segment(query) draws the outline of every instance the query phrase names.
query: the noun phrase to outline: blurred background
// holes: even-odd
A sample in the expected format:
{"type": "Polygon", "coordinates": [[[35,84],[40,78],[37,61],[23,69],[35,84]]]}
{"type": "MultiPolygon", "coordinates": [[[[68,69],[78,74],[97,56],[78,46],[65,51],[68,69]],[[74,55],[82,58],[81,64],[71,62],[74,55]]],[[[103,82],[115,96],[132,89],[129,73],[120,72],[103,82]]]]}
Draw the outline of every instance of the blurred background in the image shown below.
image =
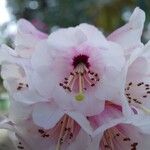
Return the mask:
{"type": "MultiPolygon", "coordinates": [[[[107,35],[128,21],[129,17],[133,11],[133,9],[137,6],[143,9],[146,13],[146,21],[143,35],[142,39],[145,43],[150,37],[150,4],[149,0],[0,0],[0,44],[5,43],[11,46],[13,45],[14,36],[15,36],[17,28],[17,20],[21,18],[25,18],[31,22],[40,30],[44,32],[49,33],[55,30],[60,27],[74,26],[79,24],[85,22],[95,25],[103,31],[105,35],[107,35]]],[[[2,85],[2,79],[0,79],[0,111],[4,112],[9,107],[9,103],[6,101],[8,97],[6,92],[2,85]]]]}
{"type": "MultiPolygon", "coordinates": [[[[107,35],[128,21],[129,17],[136,6],[138,6],[146,12],[146,21],[143,35],[142,39],[145,43],[150,37],[150,0],[0,0],[0,44],[5,43],[12,46],[13,40],[16,33],[17,27],[17,20],[21,18],[25,18],[31,22],[40,30],[44,32],[49,33],[57,29],[58,28],[63,27],[74,26],[79,24],[85,22],[95,25],[103,31],[105,35],[107,35]]],[[[8,95],[2,85],[2,79],[0,79],[0,114],[6,114],[9,107],[8,95]]],[[[10,142],[7,138],[8,137],[2,136],[6,134],[0,131],[0,150],[12,150],[10,142]]]]}

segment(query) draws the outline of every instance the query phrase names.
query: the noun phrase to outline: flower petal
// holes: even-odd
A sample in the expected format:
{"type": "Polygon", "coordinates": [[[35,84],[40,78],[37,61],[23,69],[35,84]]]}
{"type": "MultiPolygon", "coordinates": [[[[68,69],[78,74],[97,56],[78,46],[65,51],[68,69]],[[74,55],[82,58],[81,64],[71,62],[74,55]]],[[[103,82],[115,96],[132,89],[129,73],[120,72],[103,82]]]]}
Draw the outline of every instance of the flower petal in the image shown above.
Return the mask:
{"type": "Polygon", "coordinates": [[[108,40],[116,42],[121,45],[124,49],[126,54],[131,53],[133,49],[134,49],[143,45],[141,42],[141,37],[143,29],[145,19],[145,15],[144,11],[143,11],[137,7],[134,11],[130,18],[129,22],[125,25],[112,33],[112,34],[108,36],[108,40]]]}
{"type": "Polygon", "coordinates": [[[107,45],[108,44],[106,39],[100,30],[99,30],[94,26],[93,26],[89,24],[83,23],[78,26],[76,27],[82,30],[81,31],[85,34],[87,38],[87,42],[94,46],[98,47],[100,46],[102,47],[107,45]]]}
{"type": "Polygon", "coordinates": [[[45,128],[43,129],[48,129],[53,128],[60,119],[61,119],[64,114],[57,106],[55,103],[51,102],[49,103],[38,103],[34,105],[36,106],[34,106],[32,115],[34,123],[39,126],[45,128]]]}
{"type": "Polygon", "coordinates": [[[16,101],[21,102],[25,104],[29,104],[29,105],[39,102],[47,101],[49,100],[39,95],[38,92],[37,92],[34,90],[30,90],[26,89],[28,90],[18,91],[20,92],[15,92],[13,95],[13,97],[16,101]]]}
{"type": "Polygon", "coordinates": [[[77,28],[75,28],[69,27],[71,28],[64,29],[60,29],[55,32],[54,32],[50,34],[48,39],[49,43],[49,45],[57,50],[64,50],[64,49],[73,47],[78,45],[82,43],[88,39],[86,38],[85,34],[82,32],[83,31],[77,28]]]}
{"type": "Polygon", "coordinates": [[[90,124],[90,122],[86,119],[87,118],[80,113],[76,112],[71,111],[73,112],[65,112],[73,119],[80,125],[82,129],[90,135],[94,134],[93,133],[93,129],[90,124]]]}

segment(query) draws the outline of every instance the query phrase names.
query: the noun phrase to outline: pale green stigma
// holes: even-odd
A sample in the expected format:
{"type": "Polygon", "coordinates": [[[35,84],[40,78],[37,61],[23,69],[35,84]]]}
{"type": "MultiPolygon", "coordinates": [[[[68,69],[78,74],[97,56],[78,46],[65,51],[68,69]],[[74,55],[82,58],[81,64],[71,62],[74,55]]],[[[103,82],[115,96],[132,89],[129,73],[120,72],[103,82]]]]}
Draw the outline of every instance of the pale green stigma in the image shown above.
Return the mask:
{"type": "Polygon", "coordinates": [[[83,101],[85,98],[84,94],[81,92],[79,93],[75,96],[75,99],[78,101],[83,101]]]}

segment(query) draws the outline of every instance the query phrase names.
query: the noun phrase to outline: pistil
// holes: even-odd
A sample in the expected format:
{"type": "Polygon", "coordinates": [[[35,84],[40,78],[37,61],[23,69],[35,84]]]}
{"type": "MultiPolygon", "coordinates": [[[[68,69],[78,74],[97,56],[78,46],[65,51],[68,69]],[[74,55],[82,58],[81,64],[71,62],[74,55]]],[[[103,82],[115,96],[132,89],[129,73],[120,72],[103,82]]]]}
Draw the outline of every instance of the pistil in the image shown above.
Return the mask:
{"type": "Polygon", "coordinates": [[[91,86],[91,87],[95,86],[95,84],[99,81],[99,77],[98,74],[91,71],[90,71],[89,67],[88,69],[84,63],[79,63],[70,74],[68,78],[66,76],[64,82],[60,83],[60,87],[61,86],[66,90],[70,92],[74,91],[74,92],[78,92],[76,93],[75,98],[77,101],[81,101],[85,99],[85,94],[84,96],[85,89],[86,91],[88,87],[91,86]],[[77,82],[77,91],[75,87],[75,86],[77,82]]]}

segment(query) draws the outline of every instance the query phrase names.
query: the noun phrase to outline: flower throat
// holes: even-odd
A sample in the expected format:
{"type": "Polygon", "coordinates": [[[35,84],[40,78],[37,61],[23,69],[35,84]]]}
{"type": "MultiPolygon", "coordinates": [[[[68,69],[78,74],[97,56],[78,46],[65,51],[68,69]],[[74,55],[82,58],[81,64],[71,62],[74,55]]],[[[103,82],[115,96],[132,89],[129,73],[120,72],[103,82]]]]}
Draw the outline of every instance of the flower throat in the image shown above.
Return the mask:
{"type": "Polygon", "coordinates": [[[70,73],[69,77],[65,77],[64,80],[64,82],[60,83],[60,87],[61,86],[66,90],[70,92],[74,91],[75,89],[75,85],[77,85],[77,92],[75,96],[75,98],[77,101],[81,101],[84,100],[85,96],[84,93],[87,89],[89,87],[94,87],[99,80],[99,78],[98,74],[94,72],[89,69],[90,67],[90,63],[88,61],[89,57],[85,55],[81,55],[81,54],[79,55],[74,57],[73,60],[73,64],[72,62],[73,67],[73,71],[71,72],[70,73]]]}

